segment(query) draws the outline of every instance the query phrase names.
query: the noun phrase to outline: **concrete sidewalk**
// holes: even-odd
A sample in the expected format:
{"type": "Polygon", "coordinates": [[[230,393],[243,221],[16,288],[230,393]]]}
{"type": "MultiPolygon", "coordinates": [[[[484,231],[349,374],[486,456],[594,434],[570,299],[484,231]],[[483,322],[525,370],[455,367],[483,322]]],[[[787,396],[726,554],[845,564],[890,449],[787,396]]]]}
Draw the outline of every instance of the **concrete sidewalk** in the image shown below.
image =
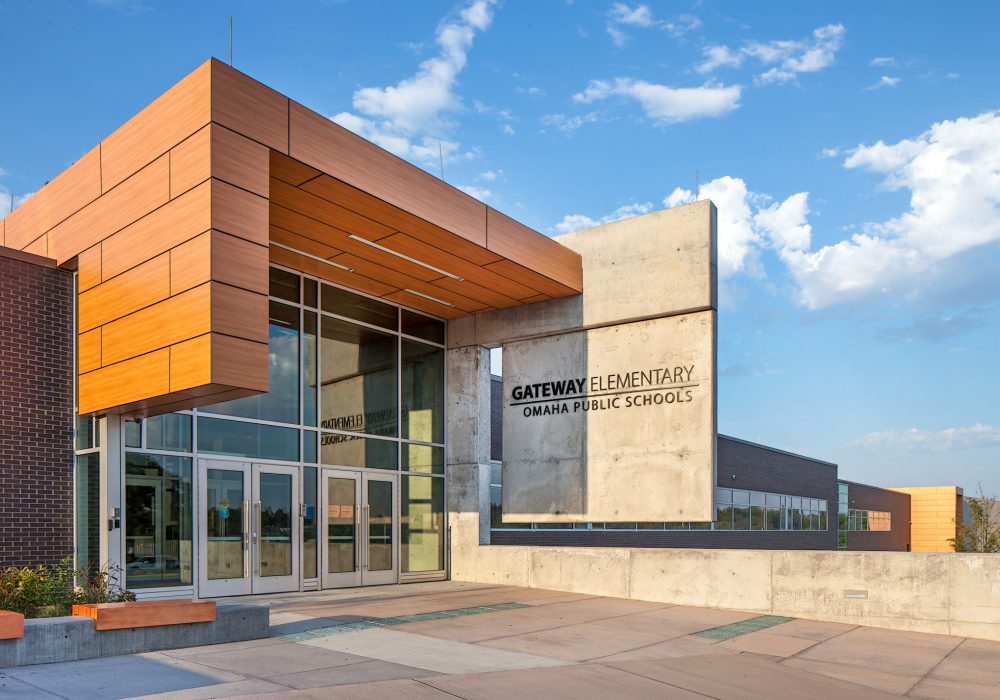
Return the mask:
{"type": "Polygon", "coordinates": [[[239,602],[270,606],[272,637],[263,640],[75,662],[0,670],[0,698],[220,698],[224,697],[496,699],[533,698],[812,698],[1000,698],[1000,643],[908,632],[502,586],[440,582],[242,598],[239,602]]]}

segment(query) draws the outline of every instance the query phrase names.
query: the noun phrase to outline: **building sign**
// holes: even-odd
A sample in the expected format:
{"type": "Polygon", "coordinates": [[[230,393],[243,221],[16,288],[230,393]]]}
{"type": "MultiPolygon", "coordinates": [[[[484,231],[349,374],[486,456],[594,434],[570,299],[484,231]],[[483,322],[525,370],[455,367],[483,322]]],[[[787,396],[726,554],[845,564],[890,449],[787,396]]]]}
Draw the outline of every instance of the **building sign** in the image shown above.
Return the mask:
{"type": "Polygon", "coordinates": [[[715,312],[711,310],[515,342],[504,346],[503,409],[503,513],[506,522],[648,522],[712,520],[715,477],[715,312]]]}

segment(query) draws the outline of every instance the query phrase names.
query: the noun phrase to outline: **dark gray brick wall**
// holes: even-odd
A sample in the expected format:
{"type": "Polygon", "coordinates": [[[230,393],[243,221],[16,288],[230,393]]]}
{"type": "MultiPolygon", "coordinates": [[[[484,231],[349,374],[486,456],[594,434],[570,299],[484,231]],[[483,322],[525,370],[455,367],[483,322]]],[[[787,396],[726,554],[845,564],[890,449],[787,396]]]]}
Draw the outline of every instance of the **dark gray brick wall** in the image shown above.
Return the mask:
{"type": "Polygon", "coordinates": [[[0,566],[32,566],[42,563],[53,563],[72,553],[73,507],[72,499],[74,454],[72,441],[73,385],[72,351],[73,347],[73,273],[55,267],[50,261],[0,247],[0,566]]]}
{"type": "Polygon", "coordinates": [[[887,532],[855,531],[848,532],[848,550],[884,551],[908,551],[910,544],[910,495],[853,482],[844,482],[848,484],[849,508],[891,512],[891,530],[887,532]]]}

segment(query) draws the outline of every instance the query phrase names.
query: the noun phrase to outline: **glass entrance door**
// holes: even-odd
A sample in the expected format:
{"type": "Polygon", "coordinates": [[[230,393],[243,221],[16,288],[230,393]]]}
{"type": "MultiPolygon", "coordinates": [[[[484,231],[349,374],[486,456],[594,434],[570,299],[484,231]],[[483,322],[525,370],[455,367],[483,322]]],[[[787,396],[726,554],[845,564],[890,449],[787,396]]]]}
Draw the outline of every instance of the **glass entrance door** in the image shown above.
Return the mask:
{"type": "Polygon", "coordinates": [[[199,535],[199,595],[207,597],[299,590],[299,526],[298,467],[254,464],[217,460],[201,460],[199,467],[201,525],[199,535]]]}
{"type": "Polygon", "coordinates": [[[328,588],[393,583],[398,581],[398,549],[395,537],[398,527],[396,476],[324,468],[321,473],[321,515],[320,519],[322,588],[328,588]]]}

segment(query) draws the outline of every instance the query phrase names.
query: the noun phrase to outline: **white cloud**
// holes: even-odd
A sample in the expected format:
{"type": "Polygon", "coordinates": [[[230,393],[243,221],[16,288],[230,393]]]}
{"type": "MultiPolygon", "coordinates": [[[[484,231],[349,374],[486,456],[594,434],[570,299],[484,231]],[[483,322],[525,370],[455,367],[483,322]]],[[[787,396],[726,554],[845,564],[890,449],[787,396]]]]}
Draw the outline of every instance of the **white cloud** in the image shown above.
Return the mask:
{"type": "Polygon", "coordinates": [[[846,169],[861,168],[884,175],[883,189],[910,191],[910,208],[898,217],[866,225],[850,238],[815,250],[782,250],[782,257],[800,288],[800,301],[807,307],[818,308],[880,294],[910,297],[919,294],[929,272],[940,269],[944,261],[978,246],[1000,241],[1000,117],[1000,113],[990,112],[971,118],[963,118],[937,123],[918,137],[889,145],[881,141],[869,146],[857,146],[843,162],[846,169]]]}
{"type": "Polygon", "coordinates": [[[485,171],[480,174],[477,179],[486,181],[491,182],[495,181],[503,177],[503,169],[499,169],[495,171],[491,170],[485,171]]]}
{"type": "Polygon", "coordinates": [[[481,201],[485,202],[493,196],[493,193],[487,188],[480,187],[473,185],[465,185],[458,188],[473,197],[481,201]]]}
{"type": "Polygon", "coordinates": [[[509,135],[516,135],[516,130],[509,124],[505,123],[500,125],[500,130],[502,134],[509,135]]]}
{"type": "Polygon", "coordinates": [[[762,65],[771,67],[756,76],[755,81],[761,84],[786,83],[795,79],[799,74],[816,72],[828,67],[834,62],[837,51],[841,48],[846,30],[842,24],[829,24],[814,30],[809,38],[798,40],[776,40],[768,42],[750,42],[737,49],[722,45],[713,45],[703,48],[704,60],[694,68],[698,73],[707,74],[723,67],[739,68],[749,59],[755,60],[762,65]]]}
{"type": "Polygon", "coordinates": [[[563,114],[551,114],[543,116],[541,119],[542,124],[555,127],[567,134],[571,134],[584,125],[594,123],[609,121],[609,119],[601,113],[596,111],[570,117],[563,114]]]}
{"type": "Polygon", "coordinates": [[[533,97],[542,96],[546,95],[545,91],[538,87],[534,86],[529,87],[525,88],[521,86],[516,86],[515,91],[521,94],[526,94],[533,97]]]}
{"type": "Polygon", "coordinates": [[[901,82],[901,78],[892,76],[882,75],[877,82],[865,88],[866,91],[875,90],[888,87],[894,87],[901,82]]]}
{"type": "Polygon", "coordinates": [[[738,108],[742,89],[739,85],[727,86],[710,83],[695,88],[677,88],[629,78],[617,78],[611,81],[592,80],[586,89],[574,95],[573,101],[580,104],[588,104],[615,96],[637,100],[649,118],[658,124],[669,124],[707,117],[718,117],[738,108]]]}
{"type": "MultiPolygon", "coordinates": [[[[448,116],[461,108],[461,101],[455,93],[458,76],[464,68],[476,34],[489,29],[496,0],[473,0],[456,14],[441,23],[436,32],[437,55],[422,62],[416,74],[394,85],[385,87],[362,87],[353,95],[353,106],[362,116],[346,112],[335,115],[333,120],[398,155],[420,161],[434,163],[438,157],[437,140],[429,138],[427,134],[440,135],[452,126],[448,116]]],[[[452,145],[452,151],[458,151],[458,144],[443,141],[443,146],[452,145]]]]}
{"type": "Polygon", "coordinates": [[[843,151],[838,147],[833,148],[822,148],[820,155],[823,158],[836,158],[842,155],[843,151]]]}
{"type": "Polygon", "coordinates": [[[903,430],[889,430],[869,433],[853,441],[852,445],[871,452],[892,447],[901,447],[911,452],[941,452],[989,446],[1000,445],[1000,427],[981,423],[976,423],[970,426],[946,429],[934,432],[914,428],[903,430]]]}
{"type": "Polygon", "coordinates": [[[624,29],[625,27],[638,28],[659,28],[675,37],[679,37],[701,26],[701,20],[694,15],[684,14],[673,20],[661,20],[656,18],[648,5],[642,4],[631,5],[621,2],[614,2],[608,10],[607,31],[615,44],[621,46],[625,44],[629,38],[624,29]]]}
{"type": "Polygon", "coordinates": [[[648,213],[653,209],[652,203],[647,202],[643,203],[634,203],[621,206],[610,214],[596,218],[592,218],[586,215],[578,214],[567,215],[552,228],[559,233],[567,233],[600,225],[648,213]]]}
{"type": "Polygon", "coordinates": [[[892,57],[875,57],[869,62],[872,67],[886,68],[895,67],[898,65],[896,59],[892,57]]]}
{"type": "Polygon", "coordinates": [[[700,186],[697,198],[691,190],[677,188],[663,200],[664,205],[670,207],[686,204],[698,200],[711,199],[718,209],[717,233],[719,274],[724,279],[743,273],[759,276],[763,274],[759,262],[760,251],[764,248],[782,249],[790,246],[794,249],[808,247],[811,237],[811,227],[807,221],[809,210],[807,192],[797,193],[780,202],[775,201],[770,195],[751,191],[740,177],[723,176],[700,186]]]}

